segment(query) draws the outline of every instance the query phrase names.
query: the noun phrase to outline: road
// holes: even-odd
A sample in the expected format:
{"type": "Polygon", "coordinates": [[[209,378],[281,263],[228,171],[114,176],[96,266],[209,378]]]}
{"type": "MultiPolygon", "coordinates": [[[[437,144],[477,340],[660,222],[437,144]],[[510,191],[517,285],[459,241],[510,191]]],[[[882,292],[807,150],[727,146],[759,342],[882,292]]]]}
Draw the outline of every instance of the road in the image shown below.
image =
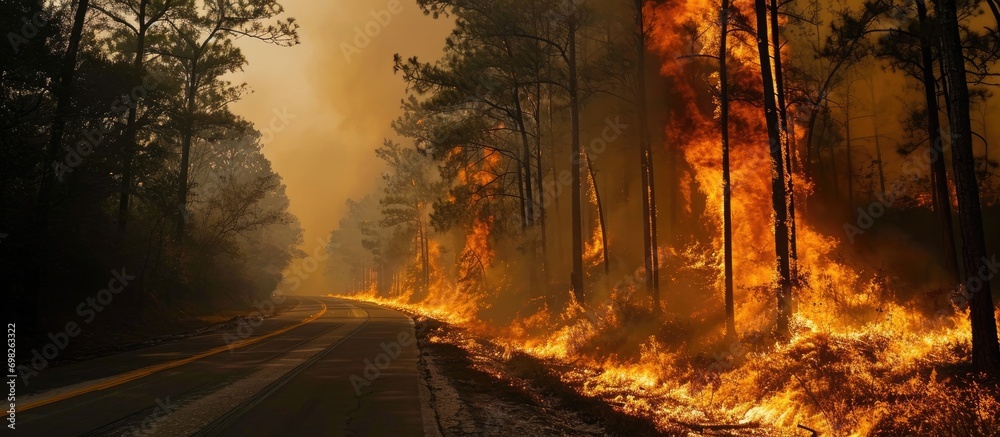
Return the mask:
{"type": "Polygon", "coordinates": [[[207,435],[233,436],[424,435],[426,413],[422,412],[417,364],[418,354],[412,320],[399,312],[366,303],[321,297],[300,299],[293,308],[253,326],[189,338],[44,370],[19,389],[16,434],[47,436],[207,435]]]}

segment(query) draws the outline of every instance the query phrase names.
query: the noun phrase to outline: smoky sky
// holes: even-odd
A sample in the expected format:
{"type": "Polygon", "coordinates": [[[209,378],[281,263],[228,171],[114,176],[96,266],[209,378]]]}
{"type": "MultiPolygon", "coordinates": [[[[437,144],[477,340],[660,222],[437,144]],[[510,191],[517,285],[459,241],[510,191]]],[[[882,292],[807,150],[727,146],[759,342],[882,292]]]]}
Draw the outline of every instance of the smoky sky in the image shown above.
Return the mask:
{"type": "MultiPolygon", "coordinates": [[[[392,71],[394,53],[427,61],[439,58],[453,22],[424,16],[414,0],[283,0],[287,17],[295,17],[300,25],[301,44],[287,49],[248,39],[238,41],[250,64],[232,80],[247,83],[255,91],[233,106],[234,112],[254,122],[266,141],[264,152],[286,184],[292,212],[300,219],[305,232],[304,251],[314,254],[345,213],[344,200],[374,193],[384,168],[373,152],[385,138],[396,138],[389,124],[401,114],[400,101],[407,96],[402,79],[392,71]]],[[[887,181],[901,176],[901,158],[894,152],[903,138],[903,109],[920,99],[914,83],[900,74],[886,71],[881,63],[867,61],[856,66],[852,76],[861,80],[854,86],[852,131],[855,168],[868,172],[875,157],[873,137],[876,124],[885,138],[882,149],[887,181]]],[[[998,140],[1000,129],[991,129],[981,106],[973,115],[975,129],[990,140],[998,140]]],[[[319,273],[304,281],[303,293],[317,294],[330,292],[319,273]]],[[[807,48],[790,41],[787,55],[792,63],[797,59],[814,59],[807,48]]],[[[984,144],[975,144],[977,157],[985,153],[984,144]]],[[[995,99],[989,99],[988,108],[996,108],[995,99]]]]}
{"type": "MultiPolygon", "coordinates": [[[[373,153],[385,138],[394,138],[390,123],[401,114],[400,102],[406,95],[403,80],[392,71],[394,53],[429,60],[438,58],[451,27],[450,22],[425,16],[413,0],[337,0],[333,1],[283,0],[287,16],[296,18],[300,26],[301,45],[289,48],[275,47],[247,39],[239,42],[249,62],[244,71],[232,80],[247,82],[254,92],[235,105],[234,112],[252,121],[264,135],[264,152],[286,184],[292,212],[300,219],[305,232],[304,250],[311,254],[338,224],[347,198],[360,198],[372,192],[383,171],[383,166],[373,153]]],[[[326,293],[317,273],[298,291],[312,293],[326,293]]]]}

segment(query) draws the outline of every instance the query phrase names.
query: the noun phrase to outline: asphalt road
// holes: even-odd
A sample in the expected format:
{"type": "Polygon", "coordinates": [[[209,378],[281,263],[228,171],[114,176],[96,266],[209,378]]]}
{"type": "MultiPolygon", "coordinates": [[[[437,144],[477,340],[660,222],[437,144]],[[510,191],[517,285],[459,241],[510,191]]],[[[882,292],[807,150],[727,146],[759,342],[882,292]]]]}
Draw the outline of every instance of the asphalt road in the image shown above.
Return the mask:
{"type": "Polygon", "coordinates": [[[374,305],[332,298],[302,298],[295,308],[251,326],[181,340],[44,370],[19,388],[16,434],[46,436],[104,435],[115,436],[146,435],[301,436],[365,435],[384,436],[425,435],[417,368],[418,354],[412,320],[399,312],[374,305]]]}

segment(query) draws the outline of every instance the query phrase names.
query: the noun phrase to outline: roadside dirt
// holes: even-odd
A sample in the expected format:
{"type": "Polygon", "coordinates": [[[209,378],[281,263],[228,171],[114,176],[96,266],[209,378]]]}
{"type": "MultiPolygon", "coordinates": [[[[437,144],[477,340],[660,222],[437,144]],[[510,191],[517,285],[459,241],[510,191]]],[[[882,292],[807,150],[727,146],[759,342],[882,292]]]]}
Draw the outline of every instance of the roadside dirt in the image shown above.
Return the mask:
{"type": "Polygon", "coordinates": [[[617,411],[603,402],[580,395],[561,381],[544,363],[523,354],[510,354],[488,341],[471,337],[463,329],[417,315],[414,319],[419,342],[421,382],[425,408],[425,429],[428,435],[458,436],[471,435],[502,436],[604,436],[609,435],[632,436],[661,435],[652,423],[617,411]]]}

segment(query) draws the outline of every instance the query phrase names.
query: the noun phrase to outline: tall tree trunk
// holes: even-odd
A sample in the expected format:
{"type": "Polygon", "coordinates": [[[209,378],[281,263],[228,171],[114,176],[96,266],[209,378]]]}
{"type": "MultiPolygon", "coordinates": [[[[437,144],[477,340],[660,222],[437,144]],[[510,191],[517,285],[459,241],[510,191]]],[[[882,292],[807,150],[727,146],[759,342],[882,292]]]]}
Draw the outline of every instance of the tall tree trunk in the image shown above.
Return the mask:
{"type": "Polygon", "coordinates": [[[839,176],[836,161],[835,144],[831,143],[829,147],[830,158],[831,166],[831,174],[830,172],[832,186],[834,191],[834,198],[840,199],[839,182],[839,176]]]}
{"type": "Polygon", "coordinates": [[[46,231],[52,192],[55,167],[53,163],[60,162],[58,155],[63,140],[72,102],[73,84],[75,78],[77,57],[82,36],[82,32],[89,6],[89,0],[78,0],[68,46],[60,67],[57,86],[55,88],[56,106],[49,140],[37,202],[36,225],[42,232],[46,231]]]}
{"type": "Polygon", "coordinates": [[[568,17],[568,49],[569,89],[571,116],[571,198],[572,220],[572,258],[573,268],[571,276],[572,289],[576,300],[579,304],[584,304],[583,261],[583,229],[581,188],[582,190],[581,167],[581,158],[583,154],[580,139],[580,109],[578,91],[576,43],[576,21],[573,0],[567,0],[567,6],[570,13],[568,17]]]}
{"type": "Polygon", "coordinates": [[[759,59],[761,67],[765,115],[769,141],[768,145],[772,163],[772,199],[775,216],[775,248],[778,265],[777,316],[777,335],[787,337],[789,333],[789,326],[791,294],[789,249],[788,211],[786,201],[786,184],[784,174],[784,166],[774,82],[771,69],[768,32],[768,10],[765,0],[755,0],[759,59]]]}
{"type": "MultiPolygon", "coordinates": [[[[987,140],[984,144],[984,179],[988,179],[992,177],[991,163],[989,157],[989,143],[987,140]]],[[[988,121],[989,114],[984,110],[982,124],[983,122],[982,133],[983,138],[989,138],[988,129],[988,121]]]]}
{"type": "MultiPolygon", "coordinates": [[[[820,186],[820,180],[825,177],[826,166],[825,161],[823,158],[823,151],[818,142],[816,148],[816,153],[815,157],[816,163],[816,167],[814,177],[816,184],[818,190],[820,186]]],[[[823,116],[822,123],[819,132],[819,141],[823,140],[826,136],[830,128],[832,115],[828,112],[823,116]]],[[[823,190],[828,190],[830,185],[822,185],[823,190]]],[[[828,108],[823,111],[829,111],[828,108]]]]}
{"type": "MultiPolygon", "coordinates": [[[[417,257],[417,261],[421,262],[420,263],[421,269],[421,287],[423,287],[423,252],[423,229],[420,221],[418,217],[417,223],[417,227],[415,241],[415,245],[414,249],[417,257]]],[[[421,293],[426,290],[421,289],[421,293]]],[[[417,210],[419,211],[419,207],[417,210]]]]}
{"type": "Polygon", "coordinates": [[[419,218],[420,224],[423,230],[422,232],[423,252],[423,274],[424,288],[429,292],[430,271],[429,252],[429,240],[427,227],[421,218],[419,218]]]}
{"type": "Polygon", "coordinates": [[[194,121],[197,108],[196,97],[198,86],[198,75],[197,70],[198,60],[196,56],[191,62],[191,69],[187,87],[186,117],[182,141],[181,160],[179,183],[178,216],[176,239],[179,243],[183,241],[187,217],[187,204],[189,185],[188,177],[190,162],[190,151],[194,134],[194,121]]]}
{"type": "Polygon", "coordinates": [[[818,115],[821,109],[817,106],[810,109],[809,119],[808,120],[806,129],[805,148],[806,154],[804,162],[804,167],[803,171],[807,180],[813,180],[813,155],[814,131],[816,123],[818,119],[818,115]]]}
{"type": "Polygon", "coordinates": [[[56,102],[56,106],[42,172],[35,208],[35,218],[31,231],[34,243],[27,251],[29,255],[21,260],[24,274],[27,279],[24,301],[19,307],[18,319],[23,322],[26,338],[31,338],[39,333],[38,303],[44,273],[42,260],[44,251],[48,247],[50,211],[52,194],[56,172],[65,170],[57,167],[62,161],[58,155],[63,142],[66,127],[71,109],[77,59],[84,24],[89,7],[89,0],[79,0],[77,6],[66,52],[63,57],[54,91],[56,102]]]}
{"type": "Polygon", "coordinates": [[[418,203],[416,207],[417,219],[417,252],[421,266],[421,280],[422,290],[425,294],[429,289],[429,278],[428,241],[427,232],[423,222],[420,204],[418,203]]]}
{"type": "MultiPolygon", "coordinates": [[[[139,101],[130,101],[124,137],[122,141],[122,152],[123,156],[121,162],[122,170],[121,191],[119,201],[118,226],[123,233],[127,228],[128,214],[133,178],[133,172],[132,168],[137,146],[137,116],[139,101]]],[[[142,81],[143,69],[146,48],[145,43],[147,29],[146,16],[146,9],[148,5],[148,0],[142,0],[139,5],[138,16],[138,23],[136,37],[136,51],[132,65],[132,71],[133,77],[140,82],[142,81]]]]}
{"type": "Polygon", "coordinates": [[[787,110],[785,97],[779,26],[778,5],[777,0],[771,0],[770,7],[770,13],[772,44],[774,48],[774,76],[777,89],[777,108],[779,113],[780,131],[783,142],[783,152],[784,170],[787,188],[787,203],[789,222],[789,249],[791,276],[792,283],[796,285],[798,281],[797,262],[797,238],[795,208],[794,173],[792,163],[792,154],[793,142],[789,133],[787,110]]]}
{"type": "Polygon", "coordinates": [[[657,306],[657,312],[659,309],[661,299],[660,292],[659,269],[658,236],[658,216],[656,198],[655,170],[651,145],[647,142],[647,148],[646,146],[649,180],[649,202],[650,206],[649,211],[650,218],[652,259],[653,269],[651,273],[653,278],[653,289],[654,301],[657,306]]]}
{"type": "Polygon", "coordinates": [[[1000,352],[994,306],[989,279],[979,272],[989,269],[983,264],[987,257],[978,184],[975,169],[975,161],[972,148],[972,132],[970,116],[970,101],[962,42],[959,27],[955,0],[940,0],[935,2],[942,33],[943,52],[947,73],[951,102],[950,121],[953,163],[957,190],[958,208],[963,244],[963,252],[968,286],[972,340],[972,364],[977,371],[1000,374],[1000,352]],[[977,274],[981,281],[973,281],[977,274]]]}
{"type": "Polygon", "coordinates": [[[523,171],[524,167],[521,159],[518,159],[518,168],[517,177],[518,193],[519,209],[521,221],[521,229],[525,230],[528,226],[526,210],[524,175],[523,171]]]}
{"type": "Polygon", "coordinates": [[[540,80],[536,84],[536,99],[534,111],[535,137],[535,158],[537,165],[537,176],[535,179],[539,195],[538,203],[539,205],[539,216],[541,252],[542,287],[543,293],[547,296],[546,290],[549,282],[548,269],[547,245],[546,212],[544,185],[544,178],[542,157],[541,112],[542,89],[540,80]]]}
{"type": "Polygon", "coordinates": [[[524,184],[526,197],[525,201],[526,205],[526,224],[529,228],[534,225],[534,202],[531,165],[531,159],[530,144],[526,129],[520,97],[520,85],[514,84],[514,99],[516,119],[520,136],[522,141],[522,171],[524,175],[524,184]]]}
{"type": "Polygon", "coordinates": [[[642,199],[641,203],[642,209],[646,290],[650,293],[654,311],[660,311],[659,292],[656,279],[658,271],[654,258],[656,254],[656,246],[653,239],[653,231],[655,224],[655,200],[652,195],[651,163],[648,118],[648,106],[646,93],[645,70],[646,66],[645,57],[646,34],[643,13],[643,0],[634,0],[635,18],[638,33],[637,50],[636,85],[639,125],[640,130],[639,135],[640,167],[642,199]]]}
{"type": "Polygon", "coordinates": [[[722,0],[722,7],[720,13],[720,23],[721,27],[719,48],[720,108],[720,124],[722,147],[723,208],[724,271],[725,289],[726,333],[726,338],[731,340],[736,338],[735,322],[733,270],[732,217],[729,137],[729,112],[728,57],[727,48],[728,44],[729,0],[722,0]]]}
{"type": "MultiPolygon", "coordinates": [[[[1000,26],[1000,7],[998,5],[996,0],[986,0],[986,4],[987,3],[995,19],[998,28],[1000,26]]],[[[996,27],[994,30],[998,30],[996,27]]]]}
{"type": "MultiPolygon", "coordinates": [[[[640,139],[640,163],[641,195],[641,203],[643,224],[644,258],[646,274],[645,277],[645,283],[647,291],[650,295],[654,305],[654,309],[658,307],[658,303],[654,294],[653,283],[653,265],[652,256],[653,248],[651,234],[652,230],[651,223],[651,208],[649,194],[649,174],[648,170],[649,164],[648,158],[649,158],[643,139],[640,139]]],[[[640,125],[643,124],[641,120],[642,116],[640,114],[640,125]]]]}
{"type": "Polygon", "coordinates": [[[845,106],[846,121],[845,122],[845,135],[847,159],[848,199],[848,210],[853,211],[854,205],[854,175],[852,151],[852,142],[850,125],[851,119],[849,105],[849,96],[845,106]]]}
{"type": "Polygon", "coordinates": [[[596,180],[596,175],[591,160],[586,152],[584,152],[588,168],[593,190],[594,190],[598,213],[598,222],[600,227],[602,238],[602,252],[606,275],[610,274],[610,268],[608,254],[608,239],[604,212],[600,195],[596,180]]]}
{"type": "Polygon", "coordinates": [[[952,281],[957,283],[960,279],[952,216],[950,191],[948,187],[947,176],[940,122],[932,51],[931,28],[927,12],[925,0],[916,0],[921,31],[921,49],[924,91],[928,117],[928,133],[932,151],[932,171],[934,186],[932,192],[934,196],[936,208],[941,220],[943,245],[945,250],[945,260],[952,281]]]}
{"type": "MultiPolygon", "coordinates": [[[[947,68],[945,62],[944,56],[938,56],[938,60],[941,76],[940,86],[945,104],[945,109],[950,119],[951,109],[951,104],[952,104],[949,91],[948,74],[947,68]]],[[[941,50],[943,50],[943,40],[941,43],[941,50]]]]}
{"type": "Polygon", "coordinates": [[[884,166],[880,138],[877,105],[874,90],[874,85],[870,86],[870,92],[873,111],[872,114],[873,126],[873,130],[876,152],[877,168],[879,177],[880,189],[882,199],[886,199],[887,194],[885,181],[884,166]]]}

